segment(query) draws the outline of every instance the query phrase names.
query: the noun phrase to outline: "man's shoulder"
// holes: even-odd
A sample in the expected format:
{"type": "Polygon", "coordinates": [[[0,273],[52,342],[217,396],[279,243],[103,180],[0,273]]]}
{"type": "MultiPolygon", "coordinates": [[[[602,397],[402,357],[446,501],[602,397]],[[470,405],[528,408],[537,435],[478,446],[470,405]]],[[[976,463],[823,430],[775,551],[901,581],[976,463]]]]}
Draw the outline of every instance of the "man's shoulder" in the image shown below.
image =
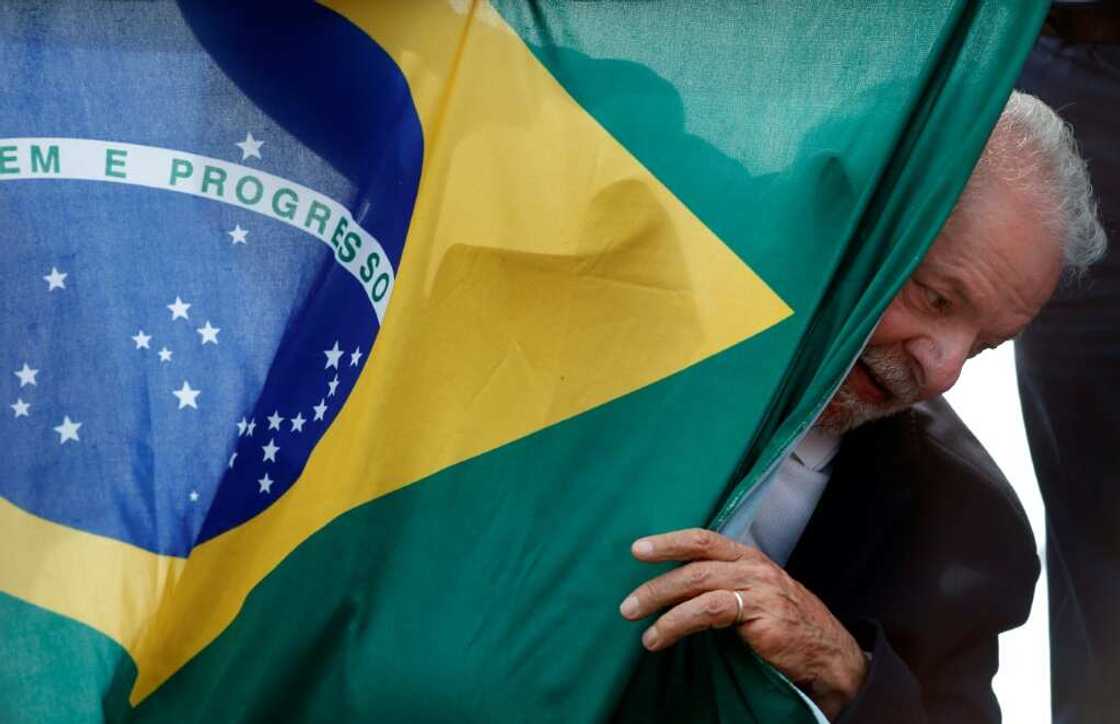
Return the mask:
{"type": "Polygon", "coordinates": [[[1033,537],[1021,504],[997,465],[945,401],[937,399],[845,434],[828,487],[790,562],[789,570],[846,620],[877,619],[913,668],[932,664],[944,646],[959,645],[976,630],[1005,630],[1022,622],[1027,615],[1038,567],[1033,537]]]}
{"type": "Polygon", "coordinates": [[[836,475],[841,479],[850,476],[864,478],[871,476],[913,490],[917,497],[955,498],[960,504],[966,500],[987,499],[1003,508],[1021,523],[1024,531],[1029,534],[1029,524],[1021,504],[1011,485],[990,455],[946,401],[939,397],[916,405],[896,415],[867,424],[845,436],[836,463],[836,475]]]}
{"type": "Polygon", "coordinates": [[[875,524],[882,528],[879,542],[905,552],[899,563],[906,568],[912,560],[938,561],[942,565],[1001,571],[1012,578],[1033,584],[1038,566],[1033,535],[1023,507],[1008,480],[981,444],[943,398],[936,398],[891,417],[868,424],[846,435],[835,461],[828,492],[817,512],[836,524],[859,508],[874,511],[875,524]]]}

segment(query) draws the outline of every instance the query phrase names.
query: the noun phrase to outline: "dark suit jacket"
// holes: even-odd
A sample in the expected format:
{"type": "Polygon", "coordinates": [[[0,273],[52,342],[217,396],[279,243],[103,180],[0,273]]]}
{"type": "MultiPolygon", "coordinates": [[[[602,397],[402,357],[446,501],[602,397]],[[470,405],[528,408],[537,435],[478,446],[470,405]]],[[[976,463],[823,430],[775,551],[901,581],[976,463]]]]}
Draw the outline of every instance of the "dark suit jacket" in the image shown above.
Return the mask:
{"type": "Polygon", "coordinates": [[[786,568],[790,574],[818,595],[872,655],[868,682],[837,721],[845,724],[882,723],[897,724],[999,722],[1001,713],[989,683],[998,666],[997,634],[1026,621],[1039,568],[1029,523],[1010,486],[986,452],[943,400],[939,399],[887,419],[868,424],[846,435],[835,461],[830,482],[786,568]]]}

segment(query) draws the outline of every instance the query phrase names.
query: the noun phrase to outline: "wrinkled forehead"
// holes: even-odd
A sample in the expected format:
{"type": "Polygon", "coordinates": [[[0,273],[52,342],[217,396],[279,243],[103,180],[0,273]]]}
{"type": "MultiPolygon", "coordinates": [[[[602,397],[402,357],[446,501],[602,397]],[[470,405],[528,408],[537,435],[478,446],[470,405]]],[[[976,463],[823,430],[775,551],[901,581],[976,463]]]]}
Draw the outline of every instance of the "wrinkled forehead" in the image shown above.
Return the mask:
{"type": "Polygon", "coordinates": [[[988,336],[998,341],[1013,336],[1037,314],[1056,288],[1062,269],[1062,237],[1048,220],[1047,199],[1034,188],[993,180],[980,187],[971,189],[972,197],[960,205],[931,249],[922,266],[926,273],[936,275],[984,325],[988,336]]]}

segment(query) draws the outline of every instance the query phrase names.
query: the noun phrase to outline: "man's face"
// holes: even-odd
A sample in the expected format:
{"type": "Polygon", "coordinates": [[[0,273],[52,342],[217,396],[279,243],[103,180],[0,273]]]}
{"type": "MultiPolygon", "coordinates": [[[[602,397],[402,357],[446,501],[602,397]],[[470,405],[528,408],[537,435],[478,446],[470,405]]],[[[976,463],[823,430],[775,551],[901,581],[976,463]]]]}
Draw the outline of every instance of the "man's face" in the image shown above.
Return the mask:
{"type": "Polygon", "coordinates": [[[889,415],[945,392],[957,381],[965,360],[1018,334],[1052,294],[1061,273],[1060,244],[1044,226],[1031,196],[1000,184],[977,193],[968,213],[956,212],[931,247],[923,262],[889,305],[856,364],[818,420],[819,427],[841,434],[867,421],[889,415]]]}

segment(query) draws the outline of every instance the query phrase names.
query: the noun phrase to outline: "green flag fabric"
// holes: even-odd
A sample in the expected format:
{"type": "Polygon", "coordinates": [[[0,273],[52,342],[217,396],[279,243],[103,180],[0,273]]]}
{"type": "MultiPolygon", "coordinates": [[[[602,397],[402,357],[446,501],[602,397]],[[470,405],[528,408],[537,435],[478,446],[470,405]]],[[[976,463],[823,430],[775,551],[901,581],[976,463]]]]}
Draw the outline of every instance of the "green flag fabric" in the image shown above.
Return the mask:
{"type": "Polygon", "coordinates": [[[411,721],[820,721],[820,715],[789,682],[726,632],[695,635],[663,653],[644,653],[640,626],[618,616],[620,599],[659,570],[633,561],[628,545],[643,534],[724,523],[813,421],[954,206],[1039,28],[1047,3],[1000,0],[889,2],[586,2],[334,0],[320,4],[184,2],[15,5],[0,16],[0,187],[7,220],[0,313],[9,415],[0,424],[12,456],[0,479],[0,719],[6,722],[411,721]]]}

